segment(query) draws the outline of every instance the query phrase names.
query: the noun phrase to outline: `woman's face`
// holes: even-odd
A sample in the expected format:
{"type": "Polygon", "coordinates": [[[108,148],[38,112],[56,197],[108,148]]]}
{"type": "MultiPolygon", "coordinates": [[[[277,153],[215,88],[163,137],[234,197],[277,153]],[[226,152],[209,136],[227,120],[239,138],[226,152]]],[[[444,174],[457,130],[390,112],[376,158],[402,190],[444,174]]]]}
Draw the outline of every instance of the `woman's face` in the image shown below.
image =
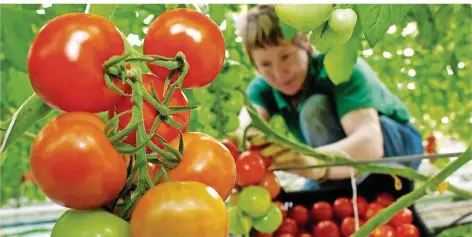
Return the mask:
{"type": "Polygon", "coordinates": [[[293,41],[283,40],[278,46],[267,46],[264,48],[256,48],[251,51],[251,55],[258,71],[265,79],[269,85],[287,95],[294,95],[302,89],[308,70],[308,64],[309,56],[307,51],[296,45],[293,41]]]}

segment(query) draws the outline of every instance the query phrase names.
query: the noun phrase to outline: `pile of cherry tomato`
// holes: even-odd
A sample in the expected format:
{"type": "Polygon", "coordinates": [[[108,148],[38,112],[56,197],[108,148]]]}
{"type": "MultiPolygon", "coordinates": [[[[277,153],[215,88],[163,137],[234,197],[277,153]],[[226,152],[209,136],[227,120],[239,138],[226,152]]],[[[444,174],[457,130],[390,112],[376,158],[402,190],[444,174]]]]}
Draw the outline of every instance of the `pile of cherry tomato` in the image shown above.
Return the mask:
{"type": "MultiPolygon", "coordinates": [[[[341,197],[331,202],[323,201],[315,202],[310,206],[306,206],[289,203],[275,202],[283,214],[283,220],[280,226],[275,232],[271,233],[256,232],[258,237],[348,237],[355,233],[355,225],[354,210],[351,198],[341,197]]],[[[389,222],[382,225],[375,229],[368,237],[420,237],[418,228],[412,224],[413,220],[413,215],[411,209],[405,208],[394,216],[389,222]]],[[[359,226],[361,226],[380,211],[392,204],[395,200],[390,194],[382,193],[369,203],[363,196],[357,196],[357,207],[359,219],[359,226]]]]}

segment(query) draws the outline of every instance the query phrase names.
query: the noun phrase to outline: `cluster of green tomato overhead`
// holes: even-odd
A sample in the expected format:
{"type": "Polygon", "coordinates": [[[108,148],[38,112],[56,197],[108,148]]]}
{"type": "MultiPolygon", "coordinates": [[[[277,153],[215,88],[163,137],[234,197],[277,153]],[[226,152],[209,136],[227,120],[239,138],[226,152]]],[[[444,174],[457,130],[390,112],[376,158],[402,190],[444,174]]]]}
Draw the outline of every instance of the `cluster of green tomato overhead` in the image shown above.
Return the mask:
{"type": "Polygon", "coordinates": [[[199,104],[199,108],[196,110],[199,123],[203,126],[203,131],[214,137],[224,137],[225,134],[235,131],[239,128],[239,120],[238,115],[244,104],[244,97],[239,91],[235,90],[243,85],[243,79],[241,75],[241,66],[237,61],[227,60],[224,64],[222,69],[216,79],[208,86],[192,90],[193,95],[199,104]]]}
{"type": "Polygon", "coordinates": [[[277,13],[282,22],[290,26],[295,30],[306,33],[311,32],[312,36],[312,41],[317,51],[325,54],[324,63],[326,71],[331,80],[336,84],[340,84],[348,80],[352,73],[352,69],[356,62],[357,58],[357,52],[360,46],[360,37],[356,28],[357,22],[357,14],[352,8],[336,8],[331,4],[310,4],[306,5],[292,4],[280,4],[275,7],[277,13]]]}

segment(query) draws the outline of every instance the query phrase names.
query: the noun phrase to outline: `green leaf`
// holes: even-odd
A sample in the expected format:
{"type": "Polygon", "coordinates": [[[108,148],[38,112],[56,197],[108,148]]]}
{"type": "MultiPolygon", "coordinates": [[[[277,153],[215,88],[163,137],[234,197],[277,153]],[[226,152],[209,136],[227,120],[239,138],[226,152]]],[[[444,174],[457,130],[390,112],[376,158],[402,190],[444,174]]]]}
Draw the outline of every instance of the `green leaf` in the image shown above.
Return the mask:
{"type": "MultiPolygon", "coordinates": [[[[4,91],[7,96],[9,103],[16,108],[21,105],[21,103],[34,93],[34,91],[31,85],[28,74],[17,70],[11,67],[8,72],[8,77],[5,84],[5,89],[4,91]]],[[[5,82],[5,77],[2,81],[5,82]]]]}
{"type": "Polygon", "coordinates": [[[53,110],[47,105],[35,94],[34,94],[29,97],[19,109],[18,115],[15,120],[12,128],[9,133],[7,138],[5,139],[10,126],[11,121],[13,117],[8,120],[4,122],[0,125],[0,139],[1,143],[0,152],[1,153],[9,146],[13,144],[19,138],[32,126],[42,119],[53,110]]]}
{"type": "Polygon", "coordinates": [[[296,30],[292,27],[288,25],[282,21],[279,21],[279,25],[285,38],[285,39],[290,40],[294,39],[293,38],[296,34],[296,30]]]}
{"type": "Polygon", "coordinates": [[[224,4],[211,4],[210,7],[210,16],[213,21],[219,26],[223,21],[225,19],[226,7],[224,4]]]}
{"type": "Polygon", "coordinates": [[[400,22],[410,9],[411,5],[399,4],[364,4],[360,5],[355,5],[354,9],[357,12],[359,20],[363,28],[364,34],[370,46],[370,47],[374,47],[383,37],[388,30],[390,26],[399,22],[400,22]]]}
{"type": "Polygon", "coordinates": [[[93,4],[91,5],[90,6],[89,13],[92,14],[98,15],[105,18],[110,19],[113,15],[115,11],[118,7],[118,4],[93,4]]]}
{"type": "Polygon", "coordinates": [[[0,20],[2,24],[1,30],[3,43],[2,48],[4,50],[5,58],[12,63],[13,66],[22,71],[27,72],[27,56],[29,49],[29,43],[34,39],[34,34],[31,25],[36,22],[41,21],[38,14],[31,12],[26,12],[23,10],[16,8],[7,8],[2,5],[1,10],[0,20]]]}

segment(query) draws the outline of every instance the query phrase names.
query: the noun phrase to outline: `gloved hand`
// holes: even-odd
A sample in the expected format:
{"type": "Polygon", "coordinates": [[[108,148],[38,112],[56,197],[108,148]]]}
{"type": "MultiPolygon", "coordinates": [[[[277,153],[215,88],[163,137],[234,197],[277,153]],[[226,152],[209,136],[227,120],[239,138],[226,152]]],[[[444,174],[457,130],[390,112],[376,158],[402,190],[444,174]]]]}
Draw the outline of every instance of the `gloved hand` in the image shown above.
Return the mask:
{"type": "MultiPolygon", "coordinates": [[[[284,145],[269,141],[265,135],[260,131],[256,129],[252,129],[248,131],[247,138],[251,146],[259,147],[263,147],[259,153],[264,159],[270,159],[272,160],[270,168],[297,167],[316,165],[323,163],[316,158],[304,155],[298,152],[294,152],[288,147],[284,145]]],[[[286,172],[293,173],[316,181],[320,181],[324,180],[327,174],[327,168],[316,168],[318,169],[313,169],[291,170],[286,172]]]]}

